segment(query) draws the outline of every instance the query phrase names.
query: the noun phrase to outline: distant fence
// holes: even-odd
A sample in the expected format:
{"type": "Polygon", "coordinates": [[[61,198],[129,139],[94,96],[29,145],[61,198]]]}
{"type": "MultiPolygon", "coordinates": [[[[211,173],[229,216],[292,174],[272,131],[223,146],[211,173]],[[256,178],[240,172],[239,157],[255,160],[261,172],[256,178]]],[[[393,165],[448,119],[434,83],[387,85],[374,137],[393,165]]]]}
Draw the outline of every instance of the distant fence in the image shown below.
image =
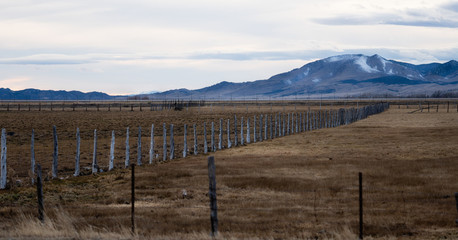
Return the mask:
{"type": "Polygon", "coordinates": [[[304,106],[311,107],[342,106],[345,108],[353,107],[358,108],[365,105],[372,105],[381,101],[377,100],[344,100],[346,99],[338,100],[319,100],[277,100],[273,101],[267,100],[236,100],[232,101],[204,100],[156,100],[150,101],[146,100],[140,101],[136,100],[114,101],[47,101],[43,100],[37,101],[27,101],[19,100],[15,101],[7,100],[0,101],[0,111],[120,111],[124,112],[141,111],[188,110],[192,108],[219,108],[223,109],[226,107],[286,107],[297,107],[304,106]]]}
{"type": "MultiPolygon", "coordinates": [[[[342,108],[334,110],[327,110],[253,115],[253,119],[234,116],[233,121],[220,119],[219,124],[219,130],[213,121],[209,125],[205,121],[201,127],[203,131],[203,143],[199,144],[197,132],[198,124],[192,124],[193,145],[188,144],[188,125],[184,125],[182,149],[178,149],[183,152],[181,157],[186,157],[190,154],[195,155],[202,153],[214,152],[226,148],[230,148],[290,135],[307,131],[325,128],[331,128],[350,124],[374,114],[380,113],[389,108],[389,103],[380,103],[357,108],[342,108]],[[223,135],[226,131],[227,142],[223,135]],[[210,131],[209,137],[206,131],[210,131]]],[[[163,123],[162,128],[163,143],[155,143],[155,136],[159,130],[152,124],[150,130],[149,153],[148,163],[152,164],[163,161],[172,160],[179,157],[175,142],[174,125],[163,123]],[[162,151],[158,151],[160,145],[162,145],[162,151]]],[[[112,130],[108,167],[104,168],[97,157],[98,153],[97,142],[97,130],[94,130],[94,143],[91,173],[97,173],[103,171],[111,171],[114,167],[115,134],[112,130]]],[[[1,163],[0,188],[4,190],[7,186],[7,137],[6,130],[2,128],[1,147],[1,163]]],[[[53,130],[53,149],[52,178],[58,178],[58,159],[59,155],[58,132],[54,125],[53,130]]],[[[81,143],[79,129],[76,131],[76,150],[74,176],[81,176],[80,161],[80,149],[81,143]]],[[[35,161],[34,130],[32,130],[31,139],[31,171],[32,184],[36,173],[35,161]]],[[[131,163],[129,138],[130,130],[128,126],[126,133],[124,167],[129,167],[131,163]]],[[[145,162],[142,158],[142,141],[141,136],[142,128],[138,126],[137,165],[141,165],[145,162]]]]}

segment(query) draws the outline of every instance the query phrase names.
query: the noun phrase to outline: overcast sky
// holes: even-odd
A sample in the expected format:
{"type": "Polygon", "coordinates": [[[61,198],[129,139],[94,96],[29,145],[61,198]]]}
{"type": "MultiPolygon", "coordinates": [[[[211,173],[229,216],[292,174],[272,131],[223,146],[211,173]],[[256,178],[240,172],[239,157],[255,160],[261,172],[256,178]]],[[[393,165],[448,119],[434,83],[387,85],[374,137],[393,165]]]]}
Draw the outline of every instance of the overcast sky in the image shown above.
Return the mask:
{"type": "Polygon", "coordinates": [[[67,0],[0,0],[0,86],[18,90],[29,88],[60,90],[101,91],[111,94],[131,94],[180,88],[197,89],[223,81],[240,82],[266,79],[275,74],[297,68],[311,61],[331,56],[350,53],[378,54],[386,58],[417,63],[442,62],[457,58],[458,54],[458,1],[374,0],[370,1],[334,0],[306,1],[302,0],[230,0],[159,0],[67,0]]]}

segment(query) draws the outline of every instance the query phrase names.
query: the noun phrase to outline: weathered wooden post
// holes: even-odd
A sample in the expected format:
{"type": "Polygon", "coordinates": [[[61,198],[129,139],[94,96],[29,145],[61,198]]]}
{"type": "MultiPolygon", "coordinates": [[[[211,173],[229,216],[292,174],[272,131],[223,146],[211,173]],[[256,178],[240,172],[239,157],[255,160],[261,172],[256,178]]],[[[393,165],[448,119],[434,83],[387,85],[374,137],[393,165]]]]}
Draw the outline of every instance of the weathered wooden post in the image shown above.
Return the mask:
{"type": "Polygon", "coordinates": [[[256,115],[254,115],[253,127],[254,131],[253,129],[253,134],[254,138],[253,139],[253,143],[256,143],[257,139],[256,130],[256,124],[257,126],[256,121],[256,115]]]}
{"type": "Polygon", "coordinates": [[[77,140],[76,147],[75,165],[75,171],[74,176],[79,176],[80,174],[80,131],[78,127],[76,130],[76,142],[77,140]]]}
{"type": "Polygon", "coordinates": [[[263,134],[262,136],[263,130],[263,115],[261,114],[259,118],[259,141],[262,142],[263,140],[263,134]]]}
{"type": "Polygon", "coordinates": [[[234,116],[234,145],[235,147],[238,146],[238,141],[237,126],[237,118],[235,114],[234,116]]]}
{"type": "Polygon", "coordinates": [[[278,137],[277,132],[278,124],[277,120],[278,116],[278,114],[275,114],[274,121],[275,119],[274,132],[274,136],[275,138],[278,137]]]}
{"type": "Polygon", "coordinates": [[[137,152],[137,165],[140,166],[142,165],[142,153],[141,136],[141,126],[139,126],[138,129],[138,135],[137,152]]]}
{"type": "Polygon", "coordinates": [[[280,135],[285,136],[285,132],[286,128],[285,123],[285,115],[283,112],[282,116],[282,120],[280,121],[282,121],[281,126],[282,124],[282,134],[280,135]]]}
{"type": "Polygon", "coordinates": [[[264,117],[264,140],[267,140],[268,126],[268,117],[267,113],[264,117]]]}
{"type": "Polygon", "coordinates": [[[42,222],[44,222],[44,210],[43,197],[42,178],[42,172],[41,165],[39,164],[37,164],[37,193],[38,211],[38,219],[42,222]]]}
{"type": "Polygon", "coordinates": [[[286,134],[289,135],[290,135],[290,113],[288,113],[287,116],[287,130],[286,134]]]}
{"type": "Polygon", "coordinates": [[[208,157],[208,165],[209,187],[210,208],[211,212],[210,216],[211,224],[211,233],[212,237],[215,237],[218,233],[218,226],[217,209],[216,188],[216,184],[215,163],[214,158],[215,157],[212,156],[208,157]]]}
{"type": "Polygon", "coordinates": [[[450,102],[448,100],[447,105],[447,113],[449,113],[449,108],[450,102]]]}
{"type": "MultiPolygon", "coordinates": [[[[223,121],[224,120],[220,119],[219,130],[219,136],[218,149],[220,150],[222,149],[222,145],[223,131],[223,121]]],[[[229,121],[228,123],[228,130],[227,130],[229,134],[229,121]]]]}
{"type": "Polygon", "coordinates": [[[230,134],[230,119],[227,119],[227,148],[231,148],[232,146],[232,144],[230,134]]]}
{"type": "Polygon", "coordinates": [[[208,152],[207,136],[206,126],[206,122],[204,122],[204,154],[207,154],[208,152]]]}
{"type": "Polygon", "coordinates": [[[363,199],[362,192],[363,194],[362,185],[362,174],[363,173],[359,172],[359,239],[363,240],[363,199]]]}
{"type": "Polygon", "coordinates": [[[166,125],[167,124],[163,123],[163,161],[166,161],[167,159],[167,134],[166,125]]]}
{"type": "Polygon", "coordinates": [[[215,124],[216,123],[212,122],[212,125],[211,132],[212,130],[211,134],[211,138],[210,140],[211,146],[210,145],[212,152],[216,152],[216,148],[215,135],[215,124]]]}
{"type": "Polygon", "coordinates": [[[184,139],[183,154],[183,158],[186,158],[187,156],[188,147],[187,144],[187,124],[184,124],[184,139]]]}
{"type": "Polygon", "coordinates": [[[299,132],[298,117],[298,113],[293,114],[295,115],[295,132],[298,133],[299,132]]]}
{"type": "Polygon", "coordinates": [[[35,158],[34,141],[34,129],[32,129],[31,140],[31,175],[31,181],[32,185],[34,184],[35,176],[35,158]]]}
{"type": "Polygon", "coordinates": [[[4,189],[6,188],[7,180],[7,154],[6,135],[6,131],[3,127],[1,135],[1,157],[0,162],[1,172],[0,185],[0,189],[4,189]]]}
{"type": "Polygon", "coordinates": [[[193,128],[194,142],[194,155],[197,155],[198,153],[198,146],[197,137],[197,133],[196,124],[193,124],[193,128]]]}
{"type": "Polygon", "coordinates": [[[52,174],[53,179],[54,178],[57,178],[58,160],[58,140],[57,135],[56,126],[53,126],[53,137],[54,141],[53,156],[52,174]]]}
{"type": "Polygon", "coordinates": [[[134,212],[135,208],[135,164],[132,164],[131,167],[131,230],[133,235],[135,232],[135,214],[134,216],[135,210],[134,212]]]}
{"type": "Polygon", "coordinates": [[[98,167],[99,169],[97,161],[97,131],[95,128],[94,133],[94,143],[93,154],[92,169],[92,173],[94,174],[98,172],[98,167]]]}
{"type": "Polygon", "coordinates": [[[115,142],[115,132],[116,131],[112,130],[112,134],[110,148],[110,153],[109,166],[108,171],[111,171],[114,167],[114,158],[115,142]]]}
{"type": "Polygon", "coordinates": [[[170,155],[169,159],[171,160],[174,159],[174,153],[175,149],[174,142],[174,128],[173,130],[174,125],[172,123],[170,126],[170,155]]]}
{"type": "Polygon", "coordinates": [[[155,154],[154,147],[155,143],[154,138],[154,124],[152,124],[151,127],[150,145],[149,156],[149,164],[152,164],[154,160],[154,152],[155,154]]]}
{"type": "Polygon", "coordinates": [[[250,144],[251,139],[250,134],[250,118],[247,118],[247,127],[246,136],[246,140],[247,144],[250,144]]]}
{"type": "Polygon", "coordinates": [[[298,112],[299,118],[298,132],[302,132],[302,124],[303,126],[302,120],[303,122],[302,112],[300,112],[299,114],[298,112]]]}
{"type": "Polygon", "coordinates": [[[269,115],[269,120],[270,124],[269,125],[270,135],[270,139],[273,139],[273,127],[272,118],[272,114],[269,115]]]}
{"type": "Polygon", "coordinates": [[[129,137],[129,127],[127,127],[126,133],[125,150],[126,148],[125,157],[125,168],[128,168],[130,164],[130,154],[129,137]]]}
{"type": "MultiPolygon", "coordinates": [[[[458,212],[458,192],[456,192],[455,194],[456,206],[458,212]]],[[[456,218],[455,223],[458,224],[458,219],[457,220],[456,218]]]]}
{"type": "Polygon", "coordinates": [[[244,128],[243,130],[244,122],[244,118],[242,115],[241,119],[240,130],[240,135],[241,145],[244,145],[245,141],[244,143],[244,132],[243,134],[244,128]]]}

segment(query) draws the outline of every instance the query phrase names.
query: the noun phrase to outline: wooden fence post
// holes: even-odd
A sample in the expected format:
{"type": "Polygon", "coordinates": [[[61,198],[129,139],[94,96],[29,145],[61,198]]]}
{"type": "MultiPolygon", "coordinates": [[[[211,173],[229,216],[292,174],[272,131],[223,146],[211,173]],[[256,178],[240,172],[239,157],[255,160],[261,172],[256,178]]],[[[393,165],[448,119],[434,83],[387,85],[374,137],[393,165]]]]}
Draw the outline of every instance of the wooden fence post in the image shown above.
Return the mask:
{"type": "Polygon", "coordinates": [[[285,135],[285,128],[286,130],[285,123],[285,115],[283,112],[281,115],[281,121],[280,119],[281,123],[281,127],[282,125],[281,132],[281,136],[284,137],[285,135]]]}
{"type": "Polygon", "coordinates": [[[52,173],[52,177],[55,178],[57,178],[58,160],[58,139],[57,135],[56,126],[53,126],[53,137],[54,141],[53,156],[52,173]]]}
{"type": "Polygon", "coordinates": [[[274,138],[278,137],[277,132],[278,123],[277,120],[278,116],[279,115],[275,114],[274,119],[274,138]]]}
{"type": "Polygon", "coordinates": [[[268,126],[268,117],[267,113],[264,117],[264,140],[267,140],[268,126]]]}
{"type": "Polygon", "coordinates": [[[138,136],[137,153],[137,165],[140,166],[142,165],[142,153],[141,136],[141,126],[139,126],[138,129],[138,136]]]}
{"type": "Polygon", "coordinates": [[[450,102],[448,100],[447,105],[447,113],[449,113],[449,108],[450,102]]]}
{"type": "Polygon", "coordinates": [[[110,153],[109,166],[108,171],[111,171],[114,167],[114,158],[115,142],[115,132],[116,131],[112,130],[112,135],[110,147],[110,153]]]}
{"type": "Polygon", "coordinates": [[[183,154],[183,158],[186,158],[187,156],[188,147],[187,144],[187,124],[184,124],[184,139],[183,154]]]}
{"type": "Polygon", "coordinates": [[[130,154],[129,137],[129,127],[127,127],[126,133],[125,150],[126,150],[125,153],[125,168],[128,168],[130,164],[130,154]]]}
{"type": "Polygon", "coordinates": [[[6,131],[3,127],[1,135],[1,158],[0,163],[1,171],[0,185],[0,189],[4,189],[6,188],[7,180],[7,154],[6,135],[6,131]]]}
{"type": "Polygon", "coordinates": [[[74,176],[79,176],[80,174],[80,131],[78,127],[76,130],[76,142],[77,140],[76,147],[75,165],[75,171],[74,176]]]}
{"type": "Polygon", "coordinates": [[[174,128],[173,130],[174,125],[172,123],[170,126],[170,155],[169,159],[171,160],[174,159],[175,146],[174,143],[174,128]]]}
{"type": "Polygon", "coordinates": [[[198,146],[197,137],[197,133],[196,124],[193,124],[194,141],[194,155],[197,155],[198,153],[198,146]]]}
{"type": "Polygon", "coordinates": [[[269,115],[269,120],[270,124],[269,125],[270,139],[273,139],[273,127],[272,118],[272,114],[269,115]]]}
{"type": "Polygon", "coordinates": [[[167,136],[166,132],[167,132],[166,128],[166,124],[164,122],[163,124],[163,161],[166,161],[167,159],[167,136]]]}
{"type": "Polygon", "coordinates": [[[254,129],[253,132],[253,137],[254,135],[253,139],[253,143],[256,143],[257,139],[256,130],[256,124],[257,126],[256,121],[256,115],[254,115],[253,128],[254,129]]]}
{"type": "MultiPolygon", "coordinates": [[[[220,150],[222,149],[222,145],[223,131],[223,121],[220,117],[219,132],[219,136],[218,149],[220,150]]],[[[228,134],[229,132],[229,121],[228,123],[228,134]]]]}
{"type": "Polygon", "coordinates": [[[287,128],[286,135],[290,135],[290,113],[288,113],[287,116],[287,128]]]}
{"type": "Polygon", "coordinates": [[[295,132],[298,133],[299,132],[298,117],[298,113],[294,113],[295,117],[295,132]]]}
{"type": "Polygon", "coordinates": [[[245,142],[244,141],[244,132],[243,134],[244,128],[243,130],[244,122],[244,118],[242,115],[241,119],[240,130],[240,135],[241,145],[243,146],[245,142]]]}
{"type": "MultiPolygon", "coordinates": [[[[455,194],[456,206],[458,212],[458,192],[456,192],[455,194]]],[[[458,224],[458,219],[457,220],[456,218],[455,223],[458,224]]]]}
{"type": "Polygon", "coordinates": [[[135,164],[132,164],[131,167],[131,230],[133,235],[135,232],[135,214],[134,216],[135,210],[135,164]]]}
{"type": "Polygon", "coordinates": [[[247,127],[246,136],[246,140],[247,144],[250,144],[251,139],[250,134],[250,118],[247,118],[247,127]]]}
{"type": "Polygon", "coordinates": [[[363,199],[362,192],[363,194],[362,185],[362,174],[363,173],[359,172],[359,239],[363,240],[363,199]]]}
{"type": "Polygon", "coordinates": [[[155,143],[154,138],[154,124],[152,124],[151,127],[150,143],[149,158],[149,164],[152,164],[154,159],[154,147],[155,143]]]}
{"type": "Polygon", "coordinates": [[[94,174],[98,172],[98,167],[99,169],[97,162],[97,131],[95,128],[94,133],[94,143],[93,156],[92,169],[92,173],[94,174]]]}
{"type": "Polygon", "coordinates": [[[34,129],[32,129],[31,142],[31,181],[32,185],[34,184],[35,176],[35,158],[34,141],[34,129]]]}
{"type": "Polygon", "coordinates": [[[235,114],[234,117],[234,147],[238,146],[238,141],[237,126],[237,118],[235,114]]]}
{"type": "Polygon", "coordinates": [[[259,141],[262,142],[263,140],[262,131],[263,133],[263,116],[264,115],[260,114],[259,121],[259,141]]]}
{"type": "Polygon", "coordinates": [[[208,157],[208,165],[209,187],[210,208],[211,212],[210,216],[211,224],[211,233],[212,237],[215,237],[218,233],[218,226],[217,209],[216,188],[216,182],[215,165],[214,158],[215,157],[212,156],[208,157]]]}
{"type": "Polygon", "coordinates": [[[227,148],[231,148],[232,146],[232,144],[230,136],[230,119],[227,119],[227,148]]]}
{"type": "Polygon", "coordinates": [[[216,151],[215,136],[215,132],[214,123],[212,120],[211,129],[211,151],[214,152],[216,151]]]}
{"type": "Polygon", "coordinates": [[[204,154],[207,154],[208,153],[208,149],[207,136],[206,126],[206,122],[204,122],[204,154]]]}
{"type": "Polygon", "coordinates": [[[41,165],[39,164],[37,164],[37,193],[38,211],[38,219],[42,222],[44,222],[44,210],[43,197],[42,178],[42,172],[41,165]]]}

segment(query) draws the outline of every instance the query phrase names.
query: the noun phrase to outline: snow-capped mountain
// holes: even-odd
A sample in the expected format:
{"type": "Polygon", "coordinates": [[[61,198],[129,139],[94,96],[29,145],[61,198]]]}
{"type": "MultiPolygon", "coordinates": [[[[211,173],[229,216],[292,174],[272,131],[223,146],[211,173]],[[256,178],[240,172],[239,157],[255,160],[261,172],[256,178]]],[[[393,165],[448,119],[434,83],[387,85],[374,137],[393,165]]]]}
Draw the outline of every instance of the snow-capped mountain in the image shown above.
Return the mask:
{"type": "Polygon", "coordinates": [[[190,90],[182,89],[153,94],[153,97],[172,97],[187,98],[192,96],[195,98],[232,99],[255,98],[310,97],[330,97],[357,96],[362,94],[377,95],[387,94],[397,96],[416,94],[431,94],[436,91],[458,91],[458,62],[454,60],[442,64],[436,63],[417,65],[386,59],[378,55],[368,56],[357,54],[330,57],[309,63],[299,68],[273,76],[269,79],[250,82],[238,83],[222,82],[212,86],[196,90],[190,90]]]}

